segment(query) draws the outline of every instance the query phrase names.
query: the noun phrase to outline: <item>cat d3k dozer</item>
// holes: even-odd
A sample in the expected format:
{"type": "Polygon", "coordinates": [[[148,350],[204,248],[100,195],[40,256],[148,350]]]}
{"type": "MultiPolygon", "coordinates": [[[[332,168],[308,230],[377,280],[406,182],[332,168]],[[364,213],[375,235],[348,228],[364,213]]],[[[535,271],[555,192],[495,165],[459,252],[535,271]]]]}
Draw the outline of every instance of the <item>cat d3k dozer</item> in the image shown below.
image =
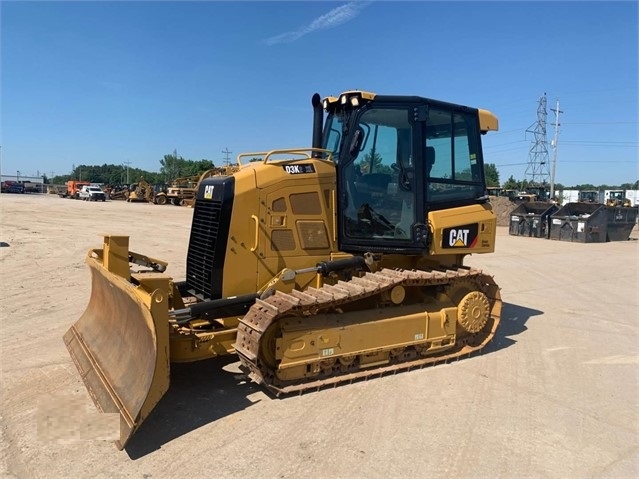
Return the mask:
{"type": "Polygon", "coordinates": [[[336,97],[313,96],[313,147],[244,154],[238,156],[239,169],[228,176],[213,176],[201,182],[196,196],[186,262],[186,279],[178,282],[166,274],[166,262],[129,251],[127,236],[105,236],[102,248],[90,250],[86,259],[92,274],[92,294],[86,311],[63,338],[98,410],[121,414],[119,445],[121,449],[169,388],[169,363],[200,360],[235,353],[248,376],[278,396],[415,368],[463,356],[483,348],[493,336],[500,320],[501,302],[499,289],[491,277],[462,263],[466,254],[494,252],[496,220],[487,196],[480,135],[498,128],[498,119],[488,111],[415,96],[390,96],[350,90],[336,97]]]}

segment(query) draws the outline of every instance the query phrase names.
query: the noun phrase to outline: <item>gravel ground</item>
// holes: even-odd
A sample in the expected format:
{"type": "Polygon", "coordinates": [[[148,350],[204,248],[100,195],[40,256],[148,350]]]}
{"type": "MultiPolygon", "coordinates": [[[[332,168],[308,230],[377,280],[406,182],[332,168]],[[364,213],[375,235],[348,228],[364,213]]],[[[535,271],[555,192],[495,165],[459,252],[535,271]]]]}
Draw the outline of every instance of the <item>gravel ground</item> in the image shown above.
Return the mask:
{"type": "Polygon", "coordinates": [[[504,302],[501,325],[493,342],[480,354],[460,361],[277,400],[241,376],[234,357],[173,367],[171,389],[123,452],[104,438],[88,438],[78,433],[78,423],[96,413],[62,341],[63,334],[82,313],[90,295],[90,274],[83,260],[88,248],[101,246],[101,233],[131,235],[131,250],[169,261],[168,275],[183,279],[192,209],[125,202],[88,203],[44,195],[0,195],[1,346],[0,478],[292,478],[307,477],[330,478],[448,477],[461,478],[639,478],[639,358],[638,237],[636,229],[630,241],[588,244],[509,236],[507,228],[499,226],[495,254],[471,256],[466,263],[495,276],[504,302]]]}

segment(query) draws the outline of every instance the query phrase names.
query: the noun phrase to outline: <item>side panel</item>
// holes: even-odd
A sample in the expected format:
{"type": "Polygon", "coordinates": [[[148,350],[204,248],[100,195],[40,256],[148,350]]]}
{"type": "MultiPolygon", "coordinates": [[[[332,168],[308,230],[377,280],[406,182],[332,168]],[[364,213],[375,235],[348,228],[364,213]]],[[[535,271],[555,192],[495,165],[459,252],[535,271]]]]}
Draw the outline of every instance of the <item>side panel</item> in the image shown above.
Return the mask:
{"type": "MultiPolygon", "coordinates": [[[[253,162],[229,177],[210,177],[201,183],[196,202],[187,262],[187,290],[203,300],[223,298],[254,293],[263,287],[285,268],[298,269],[313,267],[318,262],[330,258],[331,253],[336,251],[334,207],[335,201],[335,170],[332,163],[307,159],[298,161],[253,162]]],[[[315,275],[310,273],[298,278],[297,286],[301,288],[315,275]]]]}
{"type": "MultiPolygon", "coordinates": [[[[299,164],[291,163],[281,164],[269,163],[256,170],[260,192],[260,200],[259,225],[260,229],[259,244],[255,252],[258,258],[258,281],[261,287],[285,268],[298,269],[313,267],[320,261],[328,259],[337,249],[334,232],[335,181],[334,168],[324,162],[304,161],[299,164]]],[[[296,286],[302,289],[310,279],[315,279],[315,274],[296,277],[296,286]]]]}
{"type": "Polygon", "coordinates": [[[233,175],[235,179],[235,195],[228,236],[225,259],[223,270],[223,280],[222,297],[228,297],[246,294],[255,293],[260,287],[257,276],[258,258],[256,251],[259,231],[258,216],[260,208],[259,193],[256,187],[256,177],[254,168],[250,167],[241,170],[233,175]]]}
{"type": "Polygon", "coordinates": [[[428,219],[432,229],[433,236],[428,254],[435,255],[482,253],[490,253],[494,251],[496,232],[496,217],[489,204],[483,204],[429,212],[428,219]]]}

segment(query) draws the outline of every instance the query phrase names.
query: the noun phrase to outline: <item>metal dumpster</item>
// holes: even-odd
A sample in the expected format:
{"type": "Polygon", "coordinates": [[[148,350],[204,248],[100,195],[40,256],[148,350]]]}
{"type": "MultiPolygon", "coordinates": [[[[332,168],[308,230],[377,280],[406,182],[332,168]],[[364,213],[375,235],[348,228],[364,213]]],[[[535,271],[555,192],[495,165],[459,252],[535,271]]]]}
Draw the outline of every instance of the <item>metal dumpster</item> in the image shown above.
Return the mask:
{"type": "Polygon", "coordinates": [[[554,213],[559,210],[558,206],[551,202],[526,202],[518,205],[510,214],[509,234],[516,236],[524,236],[542,238],[548,238],[550,233],[550,216],[554,213]]]}
{"type": "Polygon", "coordinates": [[[608,214],[607,235],[607,241],[627,241],[636,223],[639,212],[639,208],[635,207],[605,206],[608,214]]]}
{"type": "Polygon", "coordinates": [[[550,216],[550,239],[557,240],[587,243],[593,243],[606,242],[607,236],[608,216],[608,212],[606,208],[603,204],[591,203],[568,203],[550,216]]]}

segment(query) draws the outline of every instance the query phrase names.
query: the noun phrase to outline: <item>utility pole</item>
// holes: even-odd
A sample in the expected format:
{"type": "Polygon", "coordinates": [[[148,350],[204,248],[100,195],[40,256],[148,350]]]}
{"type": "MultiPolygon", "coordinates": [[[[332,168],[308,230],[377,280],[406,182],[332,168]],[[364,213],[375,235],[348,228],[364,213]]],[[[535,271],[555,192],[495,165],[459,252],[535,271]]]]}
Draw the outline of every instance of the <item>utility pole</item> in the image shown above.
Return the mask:
{"type": "Polygon", "coordinates": [[[225,154],[225,163],[228,168],[229,164],[229,156],[232,152],[228,150],[228,147],[225,147],[225,150],[221,150],[223,151],[221,152],[225,154]]]}
{"type": "Polygon", "coordinates": [[[127,166],[126,167],[126,184],[129,185],[129,165],[132,163],[128,160],[122,163],[127,166]]]}
{"type": "Polygon", "coordinates": [[[564,112],[559,109],[559,99],[557,99],[556,104],[556,109],[551,109],[555,114],[555,122],[554,127],[555,129],[554,134],[554,138],[552,143],[553,151],[553,158],[551,178],[550,189],[550,199],[554,198],[554,191],[555,179],[557,156],[557,151],[559,128],[560,125],[559,120],[559,114],[564,112]]]}

